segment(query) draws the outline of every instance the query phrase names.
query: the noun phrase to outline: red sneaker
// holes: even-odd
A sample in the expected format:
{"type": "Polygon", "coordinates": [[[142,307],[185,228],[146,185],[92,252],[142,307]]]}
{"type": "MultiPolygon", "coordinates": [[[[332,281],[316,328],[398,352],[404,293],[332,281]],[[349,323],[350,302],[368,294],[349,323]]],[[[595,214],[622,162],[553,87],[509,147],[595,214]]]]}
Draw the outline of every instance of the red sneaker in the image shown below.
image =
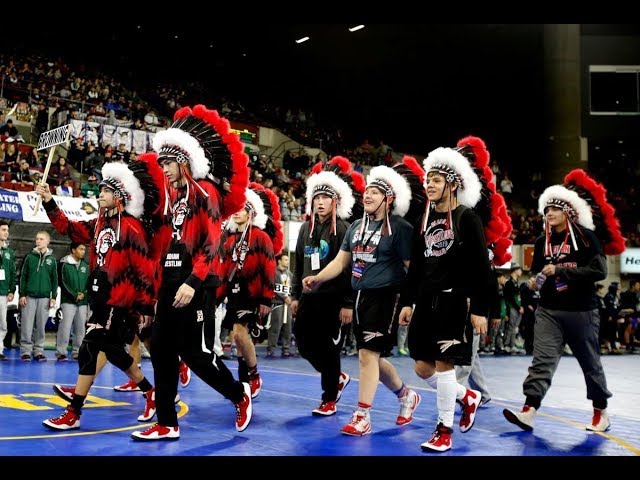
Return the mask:
{"type": "Polygon", "coordinates": [[[336,402],[330,401],[322,401],[319,407],[313,410],[311,414],[318,416],[328,416],[336,414],[336,402]]]}
{"type": "Polygon", "coordinates": [[[344,372],[341,372],[339,379],[338,386],[338,393],[335,402],[337,403],[340,399],[345,388],[346,388],[350,381],[350,376],[344,372]]]}
{"type": "Polygon", "coordinates": [[[190,382],[191,378],[191,371],[184,361],[181,361],[179,368],[179,377],[180,383],[182,388],[186,388],[190,382]]]}
{"type": "Polygon", "coordinates": [[[453,430],[450,428],[446,427],[441,423],[439,423],[436,428],[430,440],[420,445],[423,451],[434,451],[443,452],[450,449],[452,445],[451,438],[453,430]]]}
{"type": "Polygon", "coordinates": [[[372,429],[371,428],[370,415],[362,412],[361,410],[354,410],[351,421],[341,429],[341,433],[348,435],[355,436],[363,436],[371,433],[372,429]]]}
{"type": "Polygon", "coordinates": [[[169,427],[162,426],[157,423],[143,431],[136,431],[131,434],[131,436],[134,440],[143,441],[168,440],[172,441],[180,439],[179,426],[169,427]]]}
{"type": "Polygon", "coordinates": [[[75,387],[65,387],[58,384],[53,385],[53,390],[56,395],[66,401],[71,402],[72,398],[75,393],[75,387]]]}
{"type": "Polygon", "coordinates": [[[114,390],[122,392],[129,392],[140,391],[140,390],[139,386],[132,380],[128,380],[125,384],[118,386],[114,386],[114,390]]]}
{"type": "Polygon", "coordinates": [[[259,374],[255,374],[255,376],[251,377],[249,381],[249,383],[251,391],[251,398],[255,398],[259,395],[263,383],[259,374]]]}
{"type": "Polygon", "coordinates": [[[465,396],[458,402],[462,409],[462,411],[459,423],[460,430],[463,434],[468,431],[473,427],[477,410],[481,400],[481,393],[475,390],[467,389],[465,396]]]}
{"type": "Polygon", "coordinates": [[[78,429],[80,426],[80,417],[70,405],[65,410],[60,416],[49,419],[43,421],[43,424],[48,428],[55,430],[61,430],[78,429]]]}
{"type": "Polygon", "coordinates": [[[249,384],[244,382],[242,383],[244,390],[243,399],[238,403],[235,404],[236,412],[236,430],[240,432],[244,431],[248,426],[251,420],[252,416],[252,405],[251,388],[249,384]]]}
{"type": "Polygon", "coordinates": [[[138,417],[138,421],[148,421],[152,419],[156,412],[155,393],[155,388],[152,387],[152,389],[142,395],[146,398],[146,402],[144,412],[138,417]]]}

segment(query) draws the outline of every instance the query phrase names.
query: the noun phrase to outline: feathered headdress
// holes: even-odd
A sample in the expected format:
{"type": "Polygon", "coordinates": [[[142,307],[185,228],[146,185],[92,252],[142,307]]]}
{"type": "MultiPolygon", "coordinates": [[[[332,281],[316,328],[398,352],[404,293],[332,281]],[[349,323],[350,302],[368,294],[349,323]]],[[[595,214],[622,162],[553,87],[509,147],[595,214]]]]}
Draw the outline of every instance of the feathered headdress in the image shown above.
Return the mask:
{"type": "MultiPolygon", "coordinates": [[[[512,224],[507,212],[504,199],[496,190],[495,185],[492,181],[492,173],[489,167],[489,153],[483,140],[478,137],[468,136],[458,141],[455,149],[441,147],[432,151],[424,162],[424,168],[427,173],[435,172],[444,176],[447,183],[457,185],[457,198],[459,203],[473,209],[479,216],[483,224],[487,244],[494,264],[501,265],[511,260],[511,254],[507,251],[513,242],[509,239],[512,229],[512,224]]],[[[435,206],[432,201],[427,207],[422,226],[423,233],[427,225],[430,212],[435,206]]],[[[447,215],[447,226],[451,228],[451,209],[447,215]]]]}
{"type": "MultiPolygon", "coordinates": [[[[625,240],[621,233],[620,225],[613,207],[606,198],[606,188],[591,178],[583,169],[576,169],[566,174],[563,185],[554,185],[547,188],[539,198],[539,212],[544,218],[546,208],[552,206],[562,209],[566,215],[568,233],[576,250],[578,249],[575,233],[581,234],[581,228],[586,228],[593,231],[602,244],[605,254],[612,255],[622,253],[625,248],[625,240]]],[[[550,227],[545,220],[545,254],[549,255],[551,250],[550,241],[550,227]]]]}
{"type": "MultiPolygon", "coordinates": [[[[278,255],[282,251],[284,244],[284,235],[278,198],[270,189],[266,189],[262,184],[251,182],[246,191],[246,203],[244,207],[249,214],[249,226],[244,230],[243,235],[248,235],[247,243],[250,243],[251,227],[254,226],[264,231],[272,240],[274,255],[278,255]]],[[[236,231],[237,227],[234,221],[229,221],[226,228],[230,231],[236,231]]]]}
{"type": "Polygon", "coordinates": [[[424,171],[414,157],[408,156],[404,156],[402,162],[394,164],[392,168],[404,178],[407,182],[411,191],[411,198],[409,208],[404,218],[413,225],[420,219],[424,212],[427,200],[424,185],[424,171]]]}
{"type": "Polygon", "coordinates": [[[457,150],[466,157],[479,180],[481,185],[481,192],[479,201],[475,205],[474,209],[482,221],[487,244],[493,256],[493,264],[499,266],[511,261],[512,256],[509,250],[513,242],[510,238],[512,231],[512,223],[507,211],[504,197],[496,191],[496,186],[492,180],[493,176],[489,164],[490,156],[485,143],[480,137],[468,136],[457,142],[457,150]]]}
{"type": "MultiPolygon", "coordinates": [[[[390,167],[384,166],[376,166],[368,173],[366,188],[374,187],[379,189],[385,195],[386,199],[392,198],[392,210],[385,209],[385,223],[387,232],[392,235],[389,213],[403,217],[407,214],[411,206],[412,192],[409,182],[402,173],[390,167]]],[[[360,232],[360,236],[365,231],[370,218],[366,216],[361,225],[360,232]]]]}
{"type": "Polygon", "coordinates": [[[336,235],[336,218],[347,220],[354,216],[354,207],[362,211],[362,195],[364,191],[364,178],[357,172],[353,171],[351,162],[346,157],[336,156],[324,165],[319,161],[313,168],[306,184],[306,214],[310,216],[311,222],[309,236],[312,238],[315,224],[315,212],[312,212],[314,197],[319,194],[324,194],[332,198],[332,233],[336,235]],[[358,207],[356,197],[358,195],[361,203],[358,207]]]}
{"type": "Polygon", "coordinates": [[[169,129],[158,132],[153,139],[153,148],[158,154],[158,162],[171,158],[180,164],[182,173],[187,180],[187,186],[198,191],[205,196],[209,195],[197,184],[197,180],[205,179],[212,182],[218,189],[223,199],[221,207],[222,218],[224,219],[241,209],[245,201],[245,190],[249,180],[248,157],[244,152],[244,148],[238,136],[230,131],[230,125],[227,119],[220,117],[217,111],[208,109],[203,105],[197,105],[192,108],[185,107],[177,111],[174,116],[174,122],[169,129]],[[184,169],[187,164],[189,169],[184,169]]]}
{"type": "Polygon", "coordinates": [[[466,157],[456,149],[439,147],[430,153],[423,163],[426,174],[433,172],[439,173],[443,175],[448,183],[458,185],[457,198],[459,203],[471,208],[475,207],[481,197],[482,186],[478,177],[466,157]]]}
{"type": "MultiPolygon", "coordinates": [[[[101,187],[106,187],[112,190],[116,202],[116,206],[119,216],[123,211],[140,220],[147,233],[151,234],[156,232],[162,222],[161,206],[164,201],[164,174],[155,160],[155,154],[144,154],[127,164],[119,162],[111,162],[104,165],[102,169],[103,180],[100,184],[101,187]]],[[[120,228],[116,234],[118,240],[120,228]]],[[[96,232],[100,232],[100,228],[96,228],[96,232]]]]}

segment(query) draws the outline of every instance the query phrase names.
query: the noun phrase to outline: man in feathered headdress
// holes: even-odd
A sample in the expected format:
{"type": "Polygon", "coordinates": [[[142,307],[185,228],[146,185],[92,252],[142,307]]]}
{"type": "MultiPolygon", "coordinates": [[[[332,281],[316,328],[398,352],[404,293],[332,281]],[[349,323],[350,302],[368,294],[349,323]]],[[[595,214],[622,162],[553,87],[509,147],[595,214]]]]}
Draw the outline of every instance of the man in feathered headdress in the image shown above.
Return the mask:
{"type": "Polygon", "coordinates": [[[340,430],[344,434],[359,437],[372,432],[370,411],[379,380],[396,395],[400,403],[400,412],[396,420],[397,425],[406,425],[412,421],[414,412],[422,399],[418,393],[406,387],[393,365],[383,357],[389,356],[396,342],[398,303],[399,292],[409,266],[412,226],[403,218],[410,209],[413,196],[410,182],[406,177],[412,175],[409,169],[397,171],[391,167],[379,166],[373,168],[368,176],[364,199],[364,217],[355,221],[347,231],[339,253],[328,265],[317,274],[303,279],[303,287],[308,291],[316,290],[323,284],[337,277],[346,269],[351,267],[351,286],[356,291],[354,329],[359,351],[360,379],[358,398],[358,408],[353,413],[351,421],[340,430]]]}
{"type": "Polygon", "coordinates": [[[530,281],[530,287],[541,291],[536,317],[532,364],[522,390],[527,399],[520,413],[506,408],[503,412],[506,419],[526,431],[533,431],[536,414],[548,390],[566,344],[570,347],[584,374],[587,390],[587,398],[592,401],[594,410],[591,423],[586,425],[586,430],[603,432],[610,428],[610,420],[607,412],[608,400],[612,395],[609,391],[600,358],[599,331],[600,322],[595,283],[607,277],[606,254],[620,254],[625,248],[618,221],[613,208],[606,199],[606,190],[583,170],[578,169],[571,172],[565,177],[563,185],[554,185],[547,188],[539,198],[539,213],[544,217],[545,233],[536,240],[531,271],[534,276],[530,281]]]}
{"type": "Polygon", "coordinates": [[[488,300],[496,284],[492,280],[484,226],[480,216],[473,210],[482,199],[483,183],[481,174],[477,173],[471,161],[457,149],[437,148],[424,160],[425,186],[428,202],[421,229],[414,237],[413,250],[406,286],[401,299],[400,324],[409,323],[409,348],[411,357],[415,360],[415,372],[437,391],[438,422],[431,439],[421,445],[423,450],[441,452],[451,449],[451,439],[456,401],[462,406],[462,415],[459,423],[462,433],[470,430],[474,424],[476,411],[481,399],[481,392],[463,387],[456,379],[455,365],[470,365],[472,357],[473,331],[481,335],[487,333],[488,300]]]}
{"type": "Polygon", "coordinates": [[[302,292],[302,280],[318,272],[338,255],[355,208],[362,211],[361,203],[356,207],[356,197],[361,197],[366,183],[361,174],[354,172],[350,161],[343,157],[334,157],[324,168],[321,162],[315,165],[307,182],[306,205],[308,220],[301,226],[298,236],[295,255],[292,311],[296,318],[294,330],[299,352],[321,375],[322,398],[319,406],[312,411],[313,415],[328,416],[336,413],[336,404],[350,380],[349,375],[341,371],[340,352],[342,345],[342,326],[351,323],[353,312],[353,295],[349,272],[344,270],[337,278],[325,283],[315,292],[302,292]]]}
{"type": "Polygon", "coordinates": [[[133,432],[132,439],[142,441],[165,440],[178,440],[180,432],[174,403],[180,371],[180,358],[202,380],[232,402],[236,409],[236,431],[243,431],[249,425],[252,415],[252,407],[249,385],[235,381],[229,370],[213,351],[215,291],[219,281],[215,273],[216,258],[220,244],[222,220],[239,208],[245,201],[244,191],[248,181],[247,157],[238,136],[230,132],[228,121],[202,105],[177,110],[172,128],[156,133],[152,144],[157,154],[157,161],[163,170],[168,192],[162,211],[169,216],[167,230],[170,237],[163,252],[161,263],[163,271],[156,317],[153,327],[151,351],[156,387],[157,423],[146,430],[133,432]]]}
{"type": "Polygon", "coordinates": [[[138,417],[138,421],[147,421],[155,414],[155,394],[154,389],[125,349],[125,339],[136,325],[131,325],[132,317],[141,327],[150,323],[157,297],[157,262],[152,237],[155,232],[159,196],[158,167],[152,160],[144,156],[130,164],[112,163],[103,166],[98,202],[101,208],[98,219],[87,222],[71,222],[58,207],[47,185],[38,185],[35,191],[43,197],[43,205],[54,227],[61,233],[69,236],[74,243],[90,244],[92,273],[89,278],[89,299],[92,315],[88,321],[86,334],[79,351],[78,360],[79,374],[70,404],[60,416],[42,421],[50,429],[65,430],[80,428],[81,410],[95,377],[99,353],[103,352],[111,363],[126,373],[146,397],[145,412],[138,417]]]}
{"type": "Polygon", "coordinates": [[[256,351],[254,343],[264,341],[269,331],[268,319],[274,294],[276,267],[275,255],[279,254],[283,247],[283,236],[278,199],[273,192],[256,183],[251,183],[246,192],[246,203],[243,209],[233,214],[227,225],[221,249],[221,262],[218,272],[222,281],[216,296],[221,300],[227,298],[227,313],[223,322],[223,327],[232,330],[232,337],[238,351],[238,373],[240,381],[250,384],[251,397],[255,398],[260,392],[262,385],[262,380],[258,372],[256,351]]]}

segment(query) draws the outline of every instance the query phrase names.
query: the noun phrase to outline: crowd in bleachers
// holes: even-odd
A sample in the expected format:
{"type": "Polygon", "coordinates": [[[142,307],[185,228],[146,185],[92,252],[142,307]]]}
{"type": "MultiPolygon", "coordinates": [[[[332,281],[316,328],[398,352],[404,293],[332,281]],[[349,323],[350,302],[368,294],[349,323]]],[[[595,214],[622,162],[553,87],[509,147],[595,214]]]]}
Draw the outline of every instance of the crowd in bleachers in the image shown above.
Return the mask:
{"type": "MultiPolygon", "coordinates": [[[[202,102],[212,105],[230,119],[261,124],[277,128],[303,145],[320,148],[325,156],[312,158],[303,150],[293,149],[285,152],[282,167],[271,158],[256,154],[251,157],[252,180],[272,188],[281,199],[281,206],[287,219],[298,220],[304,216],[304,192],[306,180],[314,163],[338,155],[344,155],[352,161],[359,172],[370,166],[389,165],[396,161],[393,148],[380,140],[370,143],[368,139],[357,142],[340,128],[320,121],[310,110],[297,106],[284,106],[235,100],[212,91],[202,83],[194,82],[159,83],[150,88],[131,89],[103,72],[91,72],[84,66],[72,67],[60,61],[53,61],[37,56],[17,57],[0,53],[0,76],[4,76],[4,96],[10,103],[21,102],[29,106],[18,109],[16,113],[35,120],[36,131],[40,132],[69,119],[80,119],[151,132],[169,126],[173,112],[182,106],[202,102]],[[49,120],[47,107],[54,107],[55,111],[49,120]]],[[[73,142],[67,154],[68,167],[56,160],[48,182],[63,194],[95,196],[95,183],[101,181],[101,167],[108,161],[127,161],[139,153],[124,144],[115,146],[78,140],[73,142]]],[[[519,244],[531,244],[543,229],[537,209],[537,200],[543,189],[542,174],[538,171],[527,172],[527,178],[532,180],[526,187],[514,183],[504,165],[493,161],[494,181],[498,189],[505,197],[514,228],[512,239],[519,244]]],[[[23,144],[15,126],[0,118],[0,178],[3,188],[30,189],[40,178],[46,159],[45,152],[39,155],[32,146],[23,144]]],[[[613,203],[617,209],[629,246],[640,246],[637,217],[638,195],[633,179],[637,178],[637,169],[628,157],[623,161],[605,161],[595,158],[592,168],[596,177],[606,177],[613,203]]]]}

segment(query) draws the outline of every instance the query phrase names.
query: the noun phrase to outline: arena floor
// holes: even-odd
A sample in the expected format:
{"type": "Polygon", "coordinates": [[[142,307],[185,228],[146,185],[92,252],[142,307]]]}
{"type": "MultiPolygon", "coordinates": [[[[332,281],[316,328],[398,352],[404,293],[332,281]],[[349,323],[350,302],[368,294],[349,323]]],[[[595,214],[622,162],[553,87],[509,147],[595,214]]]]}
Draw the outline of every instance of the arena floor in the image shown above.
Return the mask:
{"type": "MultiPolygon", "coordinates": [[[[179,441],[140,443],[130,439],[131,432],[146,426],[135,420],[145,402],[139,393],[123,393],[112,390],[113,385],[124,383],[124,375],[109,365],[98,378],[83,412],[81,429],[68,432],[54,432],[42,426],[42,420],[60,414],[65,403],[54,395],[51,386],[55,383],[74,385],[77,373],[77,362],[56,363],[48,350],[49,361],[41,363],[19,361],[18,350],[5,351],[11,359],[0,364],[0,455],[7,456],[264,456],[299,457],[361,456],[366,457],[395,456],[640,456],[640,355],[603,356],[609,387],[613,394],[609,407],[613,427],[607,433],[590,433],[583,426],[591,417],[591,404],[586,400],[584,381],[574,357],[564,357],[531,433],[524,432],[503,419],[502,408],[519,407],[523,400],[521,385],[530,362],[530,356],[486,357],[481,358],[492,392],[492,401],[479,410],[474,428],[464,435],[455,429],[452,449],[444,454],[422,452],[420,444],[429,438],[436,421],[436,394],[413,374],[411,358],[392,357],[406,383],[419,390],[423,397],[412,424],[400,427],[394,424],[399,409],[397,399],[382,384],[378,390],[372,411],[373,434],[358,438],[343,435],[338,431],[349,419],[357,403],[358,377],[357,356],[343,357],[343,369],[353,377],[339,404],[338,413],[331,417],[313,417],[310,411],[320,403],[320,377],[302,358],[264,359],[264,349],[259,348],[259,369],[264,381],[262,393],[254,400],[254,415],[251,425],[241,434],[234,430],[234,406],[194,376],[189,387],[180,390],[182,400],[179,406],[181,436],[179,441]]],[[[150,375],[152,371],[150,360],[144,360],[143,371],[150,375]]],[[[236,362],[230,359],[227,363],[236,374],[236,362]]]]}

